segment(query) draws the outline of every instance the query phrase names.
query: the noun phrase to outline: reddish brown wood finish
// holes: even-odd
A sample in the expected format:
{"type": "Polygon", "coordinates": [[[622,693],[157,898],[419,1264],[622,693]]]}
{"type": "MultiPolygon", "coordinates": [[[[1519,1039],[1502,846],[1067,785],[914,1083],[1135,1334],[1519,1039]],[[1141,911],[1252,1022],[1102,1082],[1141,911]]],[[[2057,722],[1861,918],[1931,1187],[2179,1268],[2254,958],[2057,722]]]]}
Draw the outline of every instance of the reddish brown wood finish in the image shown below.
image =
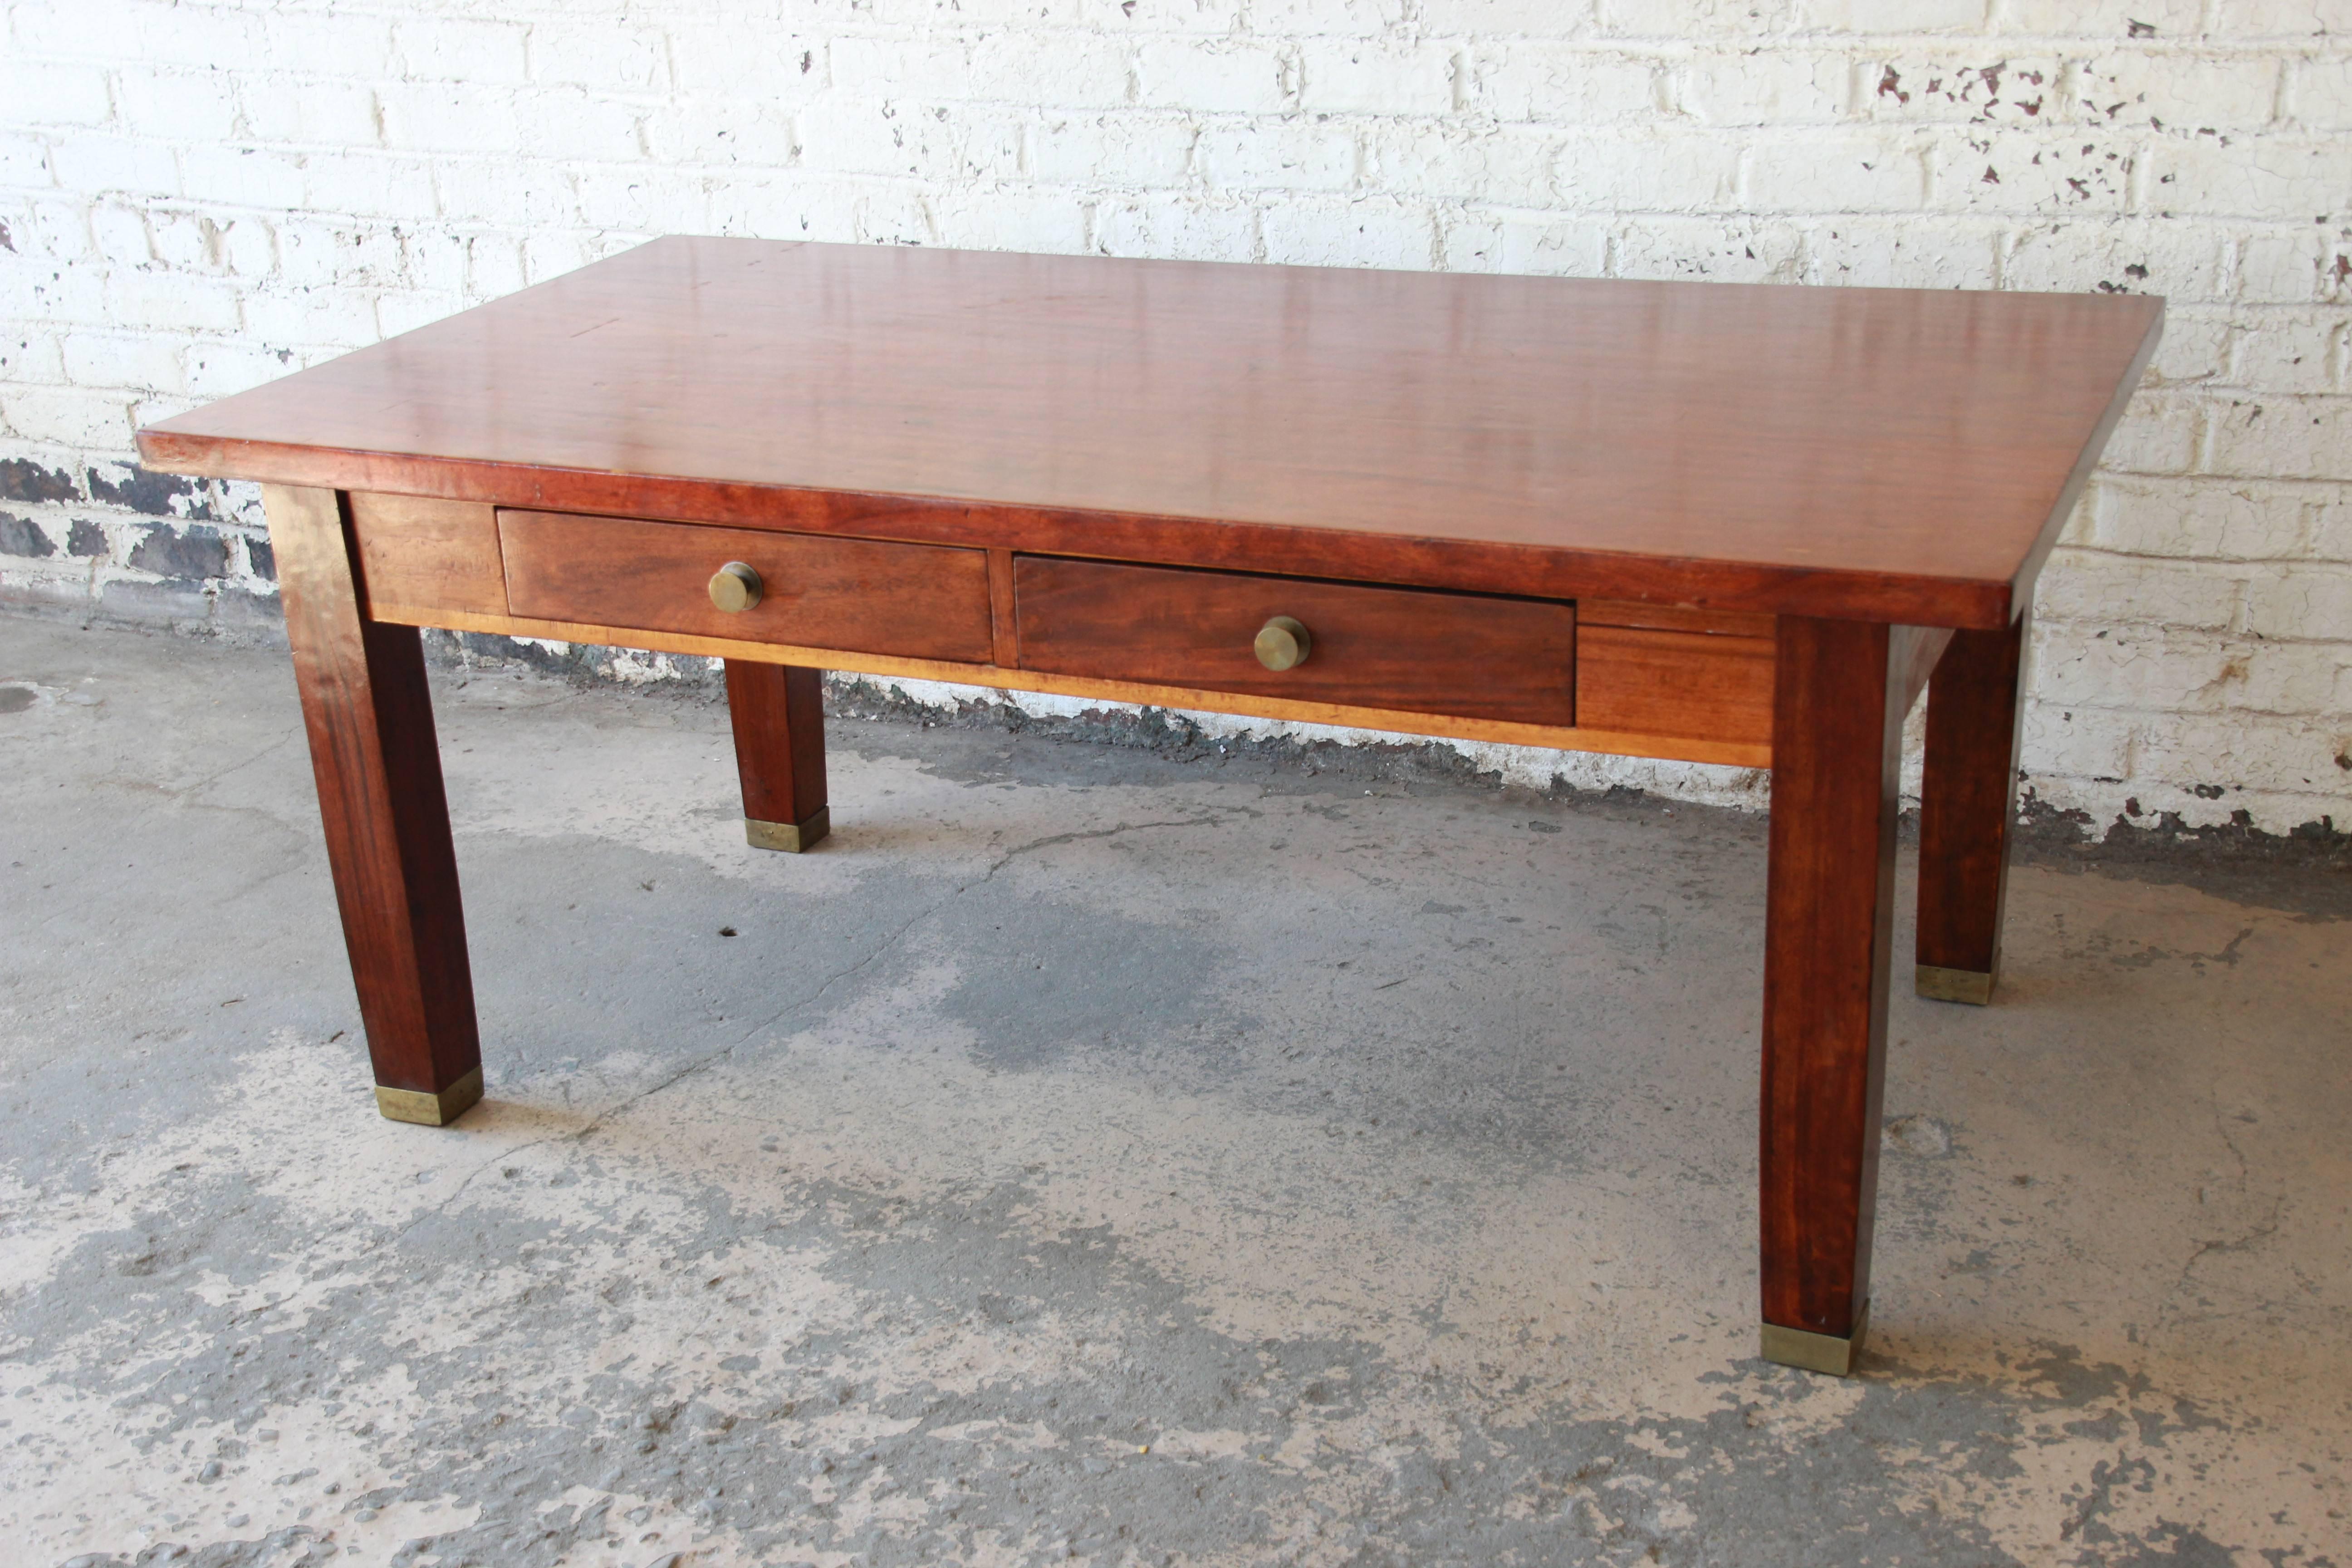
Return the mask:
{"type": "Polygon", "coordinates": [[[1580,627],[1607,626],[1770,639],[1777,635],[1777,620],[1772,615],[1705,610],[1685,606],[1589,598],[1579,600],[1580,627]]]}
{"type": "Polygon", "coordinates": [[[2022,616],[2004,630],[1956,632],[1928,685],[1925,764],[1922,790],[1920,869],[1916,963],[1997,979],[2011,842],[2014,828],[2022,660],[2031,616],[2022,616]]]}
{"type": "Polygon", "coordinates": [[[1772,637],[1591,625],[1579,607],[1577,709],[1580,724],[1602,730],[1639,729],[1644,732],[1767,742],[1772,739],[1774,644],[1772,637]]]}
{"type": "Polygon", "coordinates": [[[1908,640],[1908,659],[1902,672],[1904,710],[1906,717],[1923,691],[1927,689],[1933,674],[1955,634],[1948,628],[1914,628],[1917,635],[1908,640]]]}
{"type": "Polygon", "coordinates": [[[1005,668],[1018,668],[1020,661],[1017,610],[1015,596],[1013,553],[1009,550],[992,549],[988,552],[988,570],[994,664],[1005,668]]]}
{"type": "Polygon", "coordinates": [[[508,613],[494,509],[485,504],[401,496],[358,493],[345,497],[360,564],[363,605],[370,617],[398,618],[403,611],[453,611],[496,615],[508,613]]]}
{"type": "Polygon", "coordinates": [[[1455,588],[1993,628],[2008,622],[2155,346],[2163,308],[2155,299],[1438,275],[670,238],[140,432],[143,460],[161,469],[492,502],[1455,588]]]}
{"type": "Polygon", "coordinates": [[[1020,648],[1024,668],[1328,702],[1560,726],[1575,722],[1576,611],[1571,604],[1377,588],[1285,578],[1182,571],[1024,556],[1014,562],[1020,648]],[[1294,669],[1271,672],[1254,656],[1253,641],[1270,617],[1295,617],[1311,633],[1311,656],[1294,669]]]}
{"type": "Polygon", "coordinates": [[[1763,1321],[1843,1339],[1867,1300],[1886,1023],[1904,674],[1917,634],[1906,627],[1783,616],[1775,670],[1775,744],[1770,821],[1763,1026],[1760,1194],[1763,1321]]]}
{"type": "Polygon", "coordinates": [[[448,816],[419,637],[415,628],[362,620],[352,545],[339,498],[332,491],[272,487],[265,489],[265,504],[313,763],[331,866],[376,1082],[383,1087],[437,1095],[479,1067],[479,1044],[448,816]]]}
{"type": "Polygon", "coordinates": [[[518,616],[972,663],[989,663],[993,648],[986,554],[982,552],[828,537],[522,511],[499,512],[509,605],[518,616]],[[761,575],[763,595],[751,609],[731,613],[718,609],[708,595],[709,577],[730,560],[750,563],[761,575]]]}
{"type": "Polygon", "coordinates": [[[745,816],[751,822],[805,826],[827,808],[821,672],[809,668],[729,659],[723,667],[745,816]]]}

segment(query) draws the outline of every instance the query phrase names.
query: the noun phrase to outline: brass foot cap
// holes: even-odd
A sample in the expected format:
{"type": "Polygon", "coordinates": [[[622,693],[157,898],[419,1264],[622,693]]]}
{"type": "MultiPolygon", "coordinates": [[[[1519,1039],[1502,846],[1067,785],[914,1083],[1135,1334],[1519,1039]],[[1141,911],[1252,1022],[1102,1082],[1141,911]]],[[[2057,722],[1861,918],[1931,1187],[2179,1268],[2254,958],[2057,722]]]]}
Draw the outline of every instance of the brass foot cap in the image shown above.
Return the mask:
{"type": "Polygon", "coordinates": [[[388,1120],[431,1126],[446,1126],[482,1099],[484,1086],[481,1069],[478,1067],[453,1084],[437,1093],[376,1086],[375,1092],[380,1113],[388,1120]]]}
{"type": "Polygon", "coordinates": [[[1994,987],[1997,972],[1986,973],[1919,964],[1916,968],[1916,993],[1922,998],[1979,1005],[1989,1005],[1994,987]]]}
{"type": "Polygon", "coordinates": [[[745,818],[746,840],[751,847],[770,850],[796,853],[807,850],[824,838],[829,832],[829,808],[821,808],[800,824],[775,823],[745,818]]]}
{"type": "Polygon", "coordinates": [[[1857,1314],[1851,1334],[1844,1338],[1769,1323],[1761,1325],[1761,1354],[1765,1361],[1839,1376],[1850,1375],[1866,1336],[1869,1309],[1866,1301],[1857,1314]]]}

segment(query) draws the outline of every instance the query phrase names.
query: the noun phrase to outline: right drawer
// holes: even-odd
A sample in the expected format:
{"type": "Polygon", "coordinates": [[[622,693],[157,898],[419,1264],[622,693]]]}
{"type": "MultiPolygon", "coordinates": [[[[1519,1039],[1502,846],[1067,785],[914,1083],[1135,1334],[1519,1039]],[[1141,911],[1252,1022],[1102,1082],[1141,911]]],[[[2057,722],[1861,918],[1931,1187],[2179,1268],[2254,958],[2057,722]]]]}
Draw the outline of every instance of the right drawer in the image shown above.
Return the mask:
{"type": "Polygon", "coordinates": [[[1579,603],[1577,712],[1580,727],[1669,737],[1769,743],[1771,739],[1776,636],[1773,616],[1697,611],[1626,602],[1587,600],[1579,603]]]}
{"type": "Polygon", "coordinates": [[[1014,562],[1021,665],[1031,670],[1331,704],[1563,727],[1573,724],[1576,608],[1571,603],[1024,555],[1014,562]],[[1276,616],[1296,621],[1311,636],[1308,656],[1293,668],[1269,669],[1255,651],[1255,640],[1276,616]]]}

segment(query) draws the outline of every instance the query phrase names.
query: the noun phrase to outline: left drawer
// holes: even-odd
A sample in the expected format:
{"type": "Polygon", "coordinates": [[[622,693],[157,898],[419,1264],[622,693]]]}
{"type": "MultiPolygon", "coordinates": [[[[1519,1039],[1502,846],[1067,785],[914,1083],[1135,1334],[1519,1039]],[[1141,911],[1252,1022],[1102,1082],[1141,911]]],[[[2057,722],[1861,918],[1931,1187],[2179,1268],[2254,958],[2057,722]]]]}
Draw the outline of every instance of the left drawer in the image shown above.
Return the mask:
{"type": "Polygon", "coordinates": [[[516,617],[978,664],[991,662],[992,647],[985,553],[969,549],[560,513],[499,509],[497,519],[509,605],[516,617]],[[760,584],[757,602],[740,611],[721,610],[710,597],[709,580],[722,566],[740,562],[753,569],[760,584]]]}

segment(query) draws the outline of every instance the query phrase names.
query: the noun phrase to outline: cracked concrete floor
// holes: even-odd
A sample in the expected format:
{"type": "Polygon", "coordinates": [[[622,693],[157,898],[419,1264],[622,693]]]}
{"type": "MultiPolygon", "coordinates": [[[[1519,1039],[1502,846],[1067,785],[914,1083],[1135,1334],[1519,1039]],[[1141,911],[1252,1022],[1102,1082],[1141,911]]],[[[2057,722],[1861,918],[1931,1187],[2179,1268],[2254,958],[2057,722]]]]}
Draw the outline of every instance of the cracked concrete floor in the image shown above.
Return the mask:
{"type": "Polygon", "coordinates": [[[498,674],[438,679],[491,1098],[446,1131],[375,1117],[284,656],[0,618],[0,1560],[12,1564],[646,1564],[2344,1563],[2351,1561],[2347,927],[2274,897],[2025,867],[2014,878],[2007,989],[1990,1011],[1895,999],[1872,1352],[1862,1378],[1837,1382],[1755,1361],[1752,1194],[1763,832],[1756,820],[1234,759],[1197,761],[984,731],[835,723],[835,840],[801,858],[742,846],[720,708],[498,674]]]}

